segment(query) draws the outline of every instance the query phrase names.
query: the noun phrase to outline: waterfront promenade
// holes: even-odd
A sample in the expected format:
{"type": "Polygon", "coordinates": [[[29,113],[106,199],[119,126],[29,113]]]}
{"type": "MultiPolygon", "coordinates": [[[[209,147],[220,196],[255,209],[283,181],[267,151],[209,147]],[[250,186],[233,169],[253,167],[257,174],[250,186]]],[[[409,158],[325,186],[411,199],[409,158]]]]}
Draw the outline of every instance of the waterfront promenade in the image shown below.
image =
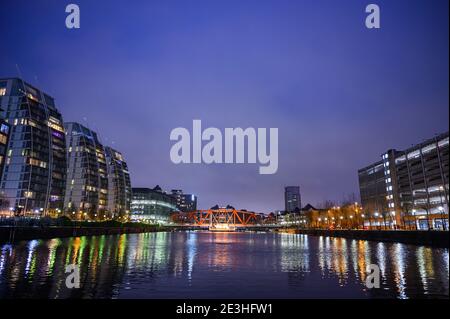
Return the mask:
{"type": "Polygon", "coordinates": [[[449,248],[449,231],[434,231],[412,230],[338,230],[316,229],[302,229],[290,228],[279,230],[282,232],[302,234],[317,236],[335,237],[351,239],[364,240],[383,242],[393,242],[434,247],[449,248]]]}

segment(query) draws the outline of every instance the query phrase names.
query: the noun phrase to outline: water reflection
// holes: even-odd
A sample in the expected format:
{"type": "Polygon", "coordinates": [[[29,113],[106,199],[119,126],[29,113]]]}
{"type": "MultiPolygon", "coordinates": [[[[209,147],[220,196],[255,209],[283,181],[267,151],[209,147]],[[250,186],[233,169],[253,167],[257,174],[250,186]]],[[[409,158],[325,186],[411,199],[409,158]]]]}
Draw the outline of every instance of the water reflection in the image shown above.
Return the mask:
{"type": "Polygon", "coordinates": [[[245,233],[178,232],[174,233],[153,233],[110,236],[78,237],[66,239],[36,240],[0,246],[0,298],[231,298],[389,298],[448,297],[449,261],[448,250],[425,247],[325,237],[314,237],[293,234],[245,233]],[[81,289],[68,289],[65,285],[65,267],[73,263],[81,266],[81,289]],[[378,264],[381,274],[381,289],[369,289],[365,288],[366,270],[369,264],[378,264]]]}

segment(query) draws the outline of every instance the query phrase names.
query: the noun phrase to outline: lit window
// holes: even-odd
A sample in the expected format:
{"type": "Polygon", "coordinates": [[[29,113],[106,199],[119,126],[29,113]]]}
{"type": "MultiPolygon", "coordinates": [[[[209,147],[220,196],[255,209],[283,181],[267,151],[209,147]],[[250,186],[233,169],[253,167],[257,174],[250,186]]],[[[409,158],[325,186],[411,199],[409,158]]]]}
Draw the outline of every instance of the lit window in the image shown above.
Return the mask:
{"type": "Polygon", "coordinates": [[[6,88],[0,88],[0,96],[2,96],[6,95],[6,88]]]}
{"type": "Polygon", "coordinates": [[[0,132],[4,134],[8,134],[9,132],[9,126],[5,124],[1,124],[0,127],[0,132]]]}
{"type": "Polygon", "coordinates": [[[33,192],[29,191],[25,191],[24,194],[25,197],[28,198],[33,198],[34,194],[33,192]]]}
{"type": "Polygon", "coordinates": [[[29,159],[28,163],[33,166],[37,166],[43,168],[47,168],[47,162],[41,161],[33,158],[29,158],[29,159]]]}

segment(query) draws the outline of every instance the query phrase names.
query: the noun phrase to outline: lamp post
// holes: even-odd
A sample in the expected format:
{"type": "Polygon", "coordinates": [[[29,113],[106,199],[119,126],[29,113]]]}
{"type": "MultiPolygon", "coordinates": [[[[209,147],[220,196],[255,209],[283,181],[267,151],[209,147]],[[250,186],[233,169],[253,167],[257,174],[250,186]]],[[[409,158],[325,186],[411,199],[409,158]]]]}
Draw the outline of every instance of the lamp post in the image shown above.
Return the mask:
{"type": "Polygon", "coordinates": [[[378,219],[379,213],[377,212],[374,213],[375,219],[375,225],[377,225],[378,224],[379,226],[379,222],[378,219]]]}
{"type": "Polygon", "coordinates": [[[446,229],[445,221],[443,213],[444,212],[442,197],[442,191],[444,190],[443,186],[439,186],[439,195],[441,203],[441,207],[440,205],[439,209],[441,213],[441,216],[443,228],[444,232],[446,229]]]}

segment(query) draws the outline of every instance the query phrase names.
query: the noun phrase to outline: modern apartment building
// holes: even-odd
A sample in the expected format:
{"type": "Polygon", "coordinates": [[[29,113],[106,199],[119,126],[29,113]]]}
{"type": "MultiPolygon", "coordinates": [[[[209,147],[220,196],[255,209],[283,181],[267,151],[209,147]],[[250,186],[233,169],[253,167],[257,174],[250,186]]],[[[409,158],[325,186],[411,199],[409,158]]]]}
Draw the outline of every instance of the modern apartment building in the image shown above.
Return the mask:
{"type": "MultiPolygon", "coordinates": [[[[7,154],[7,148],[9,140],[10,125],[5,121],[1,118],[0,119],[0,179],[2,174],[5,162],[6,152],[7,154]]],[[[5,214],[8,215],[11,213],[9,203],[6,199],[5,197],[0,194],[0,216],[5,214]]],[[[0,93],[1,95],[1,90],[0,93]]]]}
{"type": "Polygon", "coordinates": [[[46,216],[57,216],[62,212],[64,199],[66,164],[66,149],[62,116],[56,107],[54,100],[51,96],[18,78],[0,79],[0,115],[10,127],[10,135],[0,179],[0,195],[16,215],[23,215],[39,217],[46,216]]]}
{"type": "Polygon", "coordinates": [[[288,186],[286,187],[285,188],[285,211],[291,213],[295,211],[296,209],[300,210],[302,206],[301,205],[300,187],[298,186],[288,186]]]}
{"type": "Polygon", "coordinates": [[[120,219],[126,219],[130,213],[130,209],[132,192],[130,178],[127,163],[126,163],[122,154],[116,150],[110,147],[105,147],[108,175],[108,210],[112,218],[120,219]]]}
{"type": "Polygon", "coordinates": [[[133,221],[163,224],[167,224],[171,222],[170,218],[172,213],[178,211],[176,198],[165,192],[157,185],[154,189],[146,188],[132,188],[132,193],[131,212],[130,219],[133,221]]]}
{"type": "Polygon", "coordinates": [[[67,179],[66,194],[64,204],[64,213],[74,219],[106,219],[112,217],[108,209],[108,171],[105,150],[98,137],[97,133],[78,123],[66,123],[67,163],[67,179]]]}
{"type": "Polygon", "coordinates": [[[402,151],[391,149],[381,155],[381,160],[358,171],[362,206],[368,216],[382,217],[390,226],[423,229],[439,229],[448,230],[449,172],[449,134],[446,132],[402,151]]]}

